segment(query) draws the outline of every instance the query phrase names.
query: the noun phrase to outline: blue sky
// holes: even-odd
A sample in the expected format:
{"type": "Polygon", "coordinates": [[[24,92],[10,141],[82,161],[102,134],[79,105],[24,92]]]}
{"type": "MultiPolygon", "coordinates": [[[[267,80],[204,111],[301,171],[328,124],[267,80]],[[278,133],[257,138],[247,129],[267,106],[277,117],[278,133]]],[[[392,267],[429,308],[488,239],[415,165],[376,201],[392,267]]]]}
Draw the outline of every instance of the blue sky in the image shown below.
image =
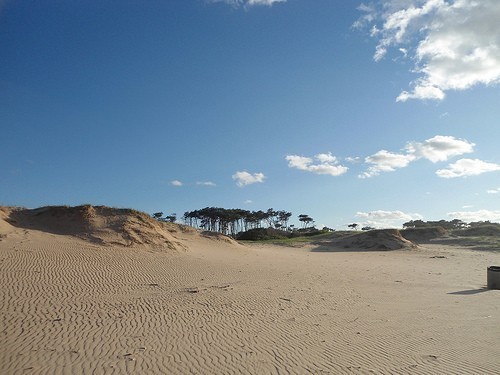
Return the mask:
{"type": "Polygon", "coordinates": [[[412,219],[436,220],[451,219],[500,221],[500,28],[500,2],[493,0],[479,2],[432,0],[378,1],[370,2],[322,0],[132,1],[6,1],[0,7],[0,204],[25,206],[99,204],[178,214],[208,206],[254,210],[272,208],[311,215],[317,224],[342,229],[352,222],[381,227],[397,225],[412,219]]]}

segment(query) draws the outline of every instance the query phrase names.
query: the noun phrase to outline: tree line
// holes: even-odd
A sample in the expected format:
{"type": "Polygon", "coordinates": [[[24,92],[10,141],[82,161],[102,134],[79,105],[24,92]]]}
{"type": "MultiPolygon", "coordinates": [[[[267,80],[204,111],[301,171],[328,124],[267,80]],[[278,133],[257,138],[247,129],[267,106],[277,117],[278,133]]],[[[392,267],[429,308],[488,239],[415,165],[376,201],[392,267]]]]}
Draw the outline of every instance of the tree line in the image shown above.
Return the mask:
{"type": "MultiPolygon", "coordinates": [[[[296,226],[288,223],[293,213],[283,210],[275,210],[271,207],[266,211],[252,211],[241,209],[228,209],[217,207],[206,207],[201,209],[185,212],[182,218],[185,224],[200,229],[221,233],[227,235],[234,236],[239,233],[258,228],[269,228],[287,231],[293,231],[296,226]]],[[[308,228],[314,225],[314,221],[309,215],[301,214],[298,219],[302,224],[302,228],[308,228]]]]}

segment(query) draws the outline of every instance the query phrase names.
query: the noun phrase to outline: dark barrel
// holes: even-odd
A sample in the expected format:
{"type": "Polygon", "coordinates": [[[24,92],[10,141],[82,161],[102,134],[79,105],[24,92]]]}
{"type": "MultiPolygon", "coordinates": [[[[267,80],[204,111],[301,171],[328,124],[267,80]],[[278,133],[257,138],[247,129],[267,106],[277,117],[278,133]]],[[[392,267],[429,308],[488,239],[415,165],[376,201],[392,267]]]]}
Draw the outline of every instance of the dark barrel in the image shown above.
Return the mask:
{"type": "Polygon", "coordinates": [[[500,266],[490,266],[488,267],[487,268],[487,288],[490,289],[496,289],[500,290],[500,266]]]}

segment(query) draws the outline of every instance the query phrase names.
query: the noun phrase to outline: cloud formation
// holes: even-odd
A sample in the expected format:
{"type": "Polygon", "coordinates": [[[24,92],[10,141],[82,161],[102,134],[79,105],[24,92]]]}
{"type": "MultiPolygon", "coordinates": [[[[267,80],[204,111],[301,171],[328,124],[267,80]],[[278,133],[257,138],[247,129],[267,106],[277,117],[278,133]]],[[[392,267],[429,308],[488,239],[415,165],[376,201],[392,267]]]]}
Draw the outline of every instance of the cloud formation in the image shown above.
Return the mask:
{"type": "Polygon", "coordinates": [[[247,0],[246,3],[247,4],[251,6],[254,5],[264,5],[271,6],[275,3],[285,2],[288,0],[247,0]]]}
{"type": "Polygon", "coordinates": [[[208,186],[213,187],[217,185],[213,182],[209,181],[199,181],[195,183],[197,184],[195,185],[204,186],[208,186]]]}
{"type": "Polygon", "coordinates": [[[491,189],[487,190],[487,193],[490,194],[500,194],[500,186],[499,188],[493,189],[491,189]]]}
{"type": "Polygon", "coordinates": [[[224,3],[234,7],[238,7],[240,6],[247,7],[263,5],[264,6],[271,6],[275,3],[285,2],[288,0],[207,0],[208,3],[224,3]]]}
{"type": "Polygon", "coordinates": [[[392,227],[401,226],[405,222],[413,220],[418,220],[423,218],[420,214],[414,213],[406,213],[397,210],[393,211],[375,210],[377,211],[363,212],[357,212],[356,216],[364,221],[362,226],[368,226],[380,228],[392,227]]]}
{"type": "Polygon", "coordinates": [[[173,186],[179,187],[184,185],[183,184],[181,181],[177,180],[174,180],[170,181],[170,184],[173,186]]]}
{"type": "Polygon", "coordinates": [[[374,154],[365,158],[365,162],[372,165],[366,171],[358,176],[361,178],[367,178],[379,175],[382,172],[390,172],[395,170],[401,168],[408,166],[411,161],[415,160],[415,156],[410,154],[402,154],[392,153],[386,150],[382,150],[374,154]]]}
{"type": "Polygon", "coordinates": [[[338,176],[343,174],[347,172],[348,168],[339,164],[337,158],[330,153],[321,153],[314,156],[314,158],[307,157],[296,155],[287,155],[285,158],[288,162],[289,167],[317,174],[324,174],[334,176],[338,176]]]}
{"type": "Polygon", "coordinates": [[[253,184],[258,183],[263,183],[266,176],[262,173],[256,173],[252,174],[246,171],[237,171],[236,173],[232,175],[232,179],[235,181],[237,186],[242,187],[253,184]]]}
{"type": "Polygon", "coordinates": [[[415,156],[415,158],[424,158],[434,163],[441,161],[445,161],[452,157],[462,155],[466,153],[473,153],[475,144],[465,140],[458,139],[452,136],[444,136],[438,135],[421,143],[417,142],[409,142],[406,147],[409,153],[415,156]]]}
{"type": "Polygon", "coordinates": [[[435,163],[441,161],[445,161],[453,157],[473,152],[475,144],[466,140],[458,139],[452,136],[446,136],[438,135],[422,142],[417,142],[413,141],[407,143],[402,153],[394,153],[389,151],[383,150],[365,158],[365,162],[371,166],[357,177],[364,178],[368,178],[376,176],[383,172],[389,172],[406,167],[412,162],[421,159],[425,159],[435,163]]]}
{"type": "Polygon", "coordinates": [[[500,164],[490,163],[477,159],[460,159],[446,168],[437,170],[436,173],[439,177],[446,178],[452,178],[473,176],[478,175],[489,172],[500,171],[500,164]]]}
{"type": "Polygon", "coordinates": [[[467,223],[472,222],[483,221],[500,222],[500,211],[496,210],[496,211],[487,210],[483,210],[473,211],[463,211],[451,212],[446,215],[453,219],[459,219],[467,223]]]}
{"type": "Polygon", "coordinates": [[[390,48],[396,48],[405,56],[416,62],[413,71],[420,76],[411,83],[412,89],[400,93],[396,100],[403,102],[410,99],[421,99],[442,100],[448,90],[464,90],[480,84],[493,85],[500,83],[500,30],[498,26],[500,18],[500,0],[482,0],[478,1],[466,0],[386,0],[377,5],[363,5],[358,8],[363,14],[354,24],[355,28],[370,28],[370,35],[378,40],[373,60],[378,61],[386,56],[390,48]]]}
{"type": "MultiPolygon", "coordinates": [[[[422,142],[413,141],[407,142],[403,149],[398,152],[394,152],[383,149],[371,155],[364,158],[364,163],[368,165],[367,169],[357,177],[363,179],[374,177],[386,172],[392,172],[409,166],[412,162],[423,159],[435,163],[446,161],[454,157],[474,152],[475,144],[467,140],[456,138],[452,136],[437,135],[422,142]]],[[[349,168],[340,164],[337,158],[330,153],[321,153],[311,157],[296,155],[288,155],[284,158],[288,161],[288,167],[322,175],[339,176],[347,172],[349,168]]],[[[436,175],[443,178],[449,178],[473,176],[500,170],[500,164],[491,163],[477,159],[462,158],[442,169],[436,170],[436,175]]],[[[345,158],[347,162],[356,163],[359,158],[345,158]]]]}

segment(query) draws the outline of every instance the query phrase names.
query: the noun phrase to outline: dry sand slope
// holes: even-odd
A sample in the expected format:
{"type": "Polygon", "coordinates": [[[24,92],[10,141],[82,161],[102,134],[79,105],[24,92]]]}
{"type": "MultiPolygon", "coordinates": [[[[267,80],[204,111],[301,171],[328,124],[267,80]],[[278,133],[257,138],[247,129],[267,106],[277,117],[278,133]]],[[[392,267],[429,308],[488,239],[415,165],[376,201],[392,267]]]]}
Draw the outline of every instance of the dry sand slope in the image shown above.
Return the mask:
{"type": "Polygon", "coordinates": [[[176,246],[113,246],[100,241],[87,242],[76,236],[29,228],[30,221],[10,225],[8,209],[0,211],[0,374],[232,374],[500,374],[500,291],[484,291],[486,266],[500,263],[500,253],[471,251],[463,248],[428,245],[409,250],[360,252],[328,252],[323,246],[318,253],[312,247],[290,248],[257,245],[247,246],[170,227],[169,238],[176,246]]]}

